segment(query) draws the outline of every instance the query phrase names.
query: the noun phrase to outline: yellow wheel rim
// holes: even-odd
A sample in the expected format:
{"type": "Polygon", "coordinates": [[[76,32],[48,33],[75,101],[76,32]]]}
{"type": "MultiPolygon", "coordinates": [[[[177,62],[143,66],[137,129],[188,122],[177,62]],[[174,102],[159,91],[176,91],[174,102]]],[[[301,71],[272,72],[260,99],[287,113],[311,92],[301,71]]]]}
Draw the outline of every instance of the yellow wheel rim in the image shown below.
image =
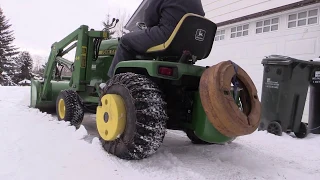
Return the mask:
{"type": "Polygon", "coordinates": [[[65,103],[63,99],[60,99],[58,104],[58,108],[59,116],[62,120],[63,119],[65,118],[65,112],[66,108],[65,107],[65,103]]]}
{"type": "Polygon", "coordinates": [[[125,104],[121,96],[113,94],[107,94],[101,98],[101,101],[102,105],[97,107],[96,118],[96,122],[98,131],[101,138],[107,141],[111,141],[116,139],[118,136],[122,134],[125,128],[126,120],[126,113],[125,104]]]}

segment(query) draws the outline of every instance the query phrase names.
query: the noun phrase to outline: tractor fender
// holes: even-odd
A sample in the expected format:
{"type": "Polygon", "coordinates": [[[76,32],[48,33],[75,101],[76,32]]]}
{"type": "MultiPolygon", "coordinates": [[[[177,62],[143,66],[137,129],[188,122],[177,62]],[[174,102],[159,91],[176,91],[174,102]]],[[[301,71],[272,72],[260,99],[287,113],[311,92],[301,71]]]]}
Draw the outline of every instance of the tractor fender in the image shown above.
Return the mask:
{"type": "Polygon", "coordinates": [[[182,76],[195,76],[200,77],[205,69],[205,67],[188,64],[181,63],[175,62],[160,61],[150,60],[131,60],[129,61],[125,61],[119,62],[116,66],[115,70],[115,74],[117,74],[127,72],[132,72],[138,74],[140,74],[163,79],[173,80],[177,80],[181,79],[182,76]],[[171,68],[175,71],[174,72],[172,76],[165,76],[158,73],[159,66],[160,67],[167,67],[171,68]]]}
{"type": "Polygon", "coordinates": [[[260,122],[261,104],[258,98],[257,90],[253,82],[249,76],[240,66],[236,65],[230,61],[224,61],[206,69],[201,77],[199,86],[201,102],[208,118],[208,119],[217,130],[222,134],[228,137],[234,137],[246,135],[253,133],[257,129],[260,122]],[[244,110],[240,110],[238,105],[235,102],[230,92],[231,86],[231,81],[233,77],[236,77],[242,89],[240,96],[240,100],[244,110]],[[235,70],[235,66],[237,66],[237,70],[235,70]]]}

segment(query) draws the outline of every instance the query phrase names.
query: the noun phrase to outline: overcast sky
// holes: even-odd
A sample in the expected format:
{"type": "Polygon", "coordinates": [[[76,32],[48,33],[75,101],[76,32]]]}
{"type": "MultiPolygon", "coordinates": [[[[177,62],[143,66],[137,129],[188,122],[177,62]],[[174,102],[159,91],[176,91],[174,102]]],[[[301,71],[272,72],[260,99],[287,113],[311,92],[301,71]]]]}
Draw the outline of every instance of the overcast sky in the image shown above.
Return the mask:
{"type": "Polygon", "coordinates": [[[56,41],[60,40],[83,24],[87,25],[91,28],[98,30],[102,30],[102,22],[105,18],[108,12],[113,15],[117,15],[119,10],[132,14],[139,5],[142,0],[95,0],[91,3],[87,0],[1,0],[0,5],[3,10],[5,15],[12,26],[16,40],[13,42],[22,50],[27,50],[34,54],[42,56],[48,56],[50,51],[50,46],[56,41]]]}

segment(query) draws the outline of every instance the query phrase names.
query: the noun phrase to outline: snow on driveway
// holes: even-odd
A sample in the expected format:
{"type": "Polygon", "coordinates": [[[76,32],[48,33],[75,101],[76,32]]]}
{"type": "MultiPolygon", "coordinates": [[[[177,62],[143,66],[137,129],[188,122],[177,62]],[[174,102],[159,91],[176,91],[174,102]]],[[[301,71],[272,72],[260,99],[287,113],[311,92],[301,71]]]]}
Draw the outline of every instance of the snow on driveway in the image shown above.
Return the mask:
{"type": "Polygon", "coordinates": [[[229,179],[236,180],[261,179],[320,180],[320,135],[310,135],[304,139],[298,139],[286,134],[280,137],[262,132],[256,132],[250,135],[239,138],[229,145],[192,145],[183,133],[176,131],[168,131],[164,144],[156,154],[150,158],[140,161],[124,161],[107,154],[101,147],[97,137],[89,142],[85,140],[89,133],[83,126],[77,131],[64,122],[58,122],[53,116],[42,113],[35,109],[28,108],[30,87],[0,87],[0,142],[0,180],[65,180],[76,179],[80,180],[97,179],[150,179],[171,179],[192,180],[213,179],[222,180],[229,179]]]}

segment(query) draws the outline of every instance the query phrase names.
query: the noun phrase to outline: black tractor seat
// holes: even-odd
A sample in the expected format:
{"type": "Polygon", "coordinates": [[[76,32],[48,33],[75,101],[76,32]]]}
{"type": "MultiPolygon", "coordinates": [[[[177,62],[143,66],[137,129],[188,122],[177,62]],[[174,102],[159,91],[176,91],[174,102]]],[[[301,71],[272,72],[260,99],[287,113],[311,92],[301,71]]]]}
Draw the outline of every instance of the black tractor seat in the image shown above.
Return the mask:
{"type": "Polygon", "coordinates": [[[208,57],[211,51],[215,36],[217,28],[216,24],[208,19],[202,16],[192,13],[188,13],[182,17],[169,38],[165,43],[149,48],[144,56],[149,57],[161,57],[161,59],[164,57],[169,57],[166,59],[171,59],[171,61],[187,61],[192,59],[192,56],[194,61],[204,59],[208,57]]]}

